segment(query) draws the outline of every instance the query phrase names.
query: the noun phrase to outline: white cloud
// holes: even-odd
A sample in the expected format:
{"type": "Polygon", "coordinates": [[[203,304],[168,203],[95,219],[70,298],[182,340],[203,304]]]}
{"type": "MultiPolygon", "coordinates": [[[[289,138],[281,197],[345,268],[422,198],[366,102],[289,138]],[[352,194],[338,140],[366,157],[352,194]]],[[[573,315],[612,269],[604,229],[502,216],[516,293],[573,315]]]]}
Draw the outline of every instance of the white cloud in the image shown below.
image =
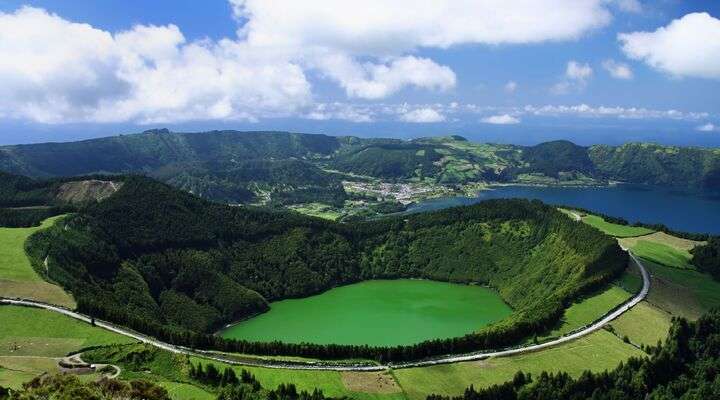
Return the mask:
{"type": "Polygon", "coordinates": [[[566,69],[565,76],[569,79],[577,81],[584,81],[591,77],[593,72],[592,68],[586,63],[582,64],[573,60],[568,62],[566,69]]]}
{"type": "Polygon", "coordinates": [[[375,111],[366,106],[358,106],[345,103],[336,102],[334,103],[322,103],[315,105],[311,111],[307,112],[303,117],[314,120],[331,120],[329,119],[344,120],[359,123],[364,123],[373,122],[375,119],[375,111]]]}
{"type": "Polygon", "coordinates": [[[631,69],[627,64],[614,61],[616,60],[608,59],[602,62],[603,68],[609,72],[612,77],[618,79],[629,80],[633,78],[633,73],[631,69]]]}
{"type": "Polygon", "coordinates": [[[554,116],[571,115],[583,117],[612,117],[624,119],[666,119],[695,121],[703,118],[707,118],[710,114],[702,112],[685,112],[673,109],[667,110],[657,110],[638,107],[600,106],[595,107],[584,104],[576,105],[552,105],[536,106],[528,105],[523,108],[523,113],[539,116],[554,116]]]}
{"type": "Polygon", "coordinates": [[[321,58],[318,63],[323,71],[338,82],[345,89],[348,96],[369,99],[383,98],[397,91],[406,86],[412,86],[429,89],[448,90],[456,85],[456,77],[454,72],[447,67],[438,65],[429,59],[410,56],[397,58],[386,64],[375,64],[371,63],[359,64],[346,56],[338,54],[321,58]]]}
{"type": "Polygon", "coordinates": [[[655,69],[680,77],[694,77],[720,79],[720,20],[706,13],[692,13],[672,21],[669,25],[659,28],[653,32],[636,32],[619,34],[618,38],[622,45],[623,52],[630,58],[643,61],[655,69]]]}
{"type": "Polygon", "coordinates": [[[422,48],[444,48],[464,44],[514,44],[577,39],[588,31],[604,26],[610,21],[611,15],[604,0],[519,0],[507,1],[493,0],[480,2],[469,0],[442,2],[399,0],[389,2],[382,0],[369,0],[361,2],[344,2],[340,7],[334,0],[312,0],[300,2],[293,0],[230,0],[237,20],[245,22],[238,33],[252,47],[271,48],[295,60],[301,60],[306,67],[318,69],[321,73],[344,88],[348,96],[369,99],[383,98],[407,87],[444,90],[455,86],[456,78],[452,70],[429,59],[415,57],[408,54],[422,48]]]}
{"type": "Polygon", "coordinates": [[[587,104],[565,105],[527,105],[523,107],[507,106],[503,107],[493,106],[479,106],[475,104],[454,102],[425,104],[385,103],[356,104],[340,102],[316,104],[302,115],[306,118],[320,120],[336,119],[357,122],[364,122],[398,120],[411,120],[425,122],[439,122],[434,120],[442,118],[446,121],[463,120],[477,114],[483,116],[480,122],[491,123],[504,123],[521,122],[521,116],[548,117],[555,117],[559,118],[568,116],[584,118],[615,119],[660,120],[688,121],[696,123],[711,117],[709,113],[683,111],[671,109],[661,110],[638,107],[601,106],[592,106],[587,104]]]}
{"type": "Polygon", "coordinates": [[[513,93],[517,90],[518,84],[514,81],[510,81],[505,84],[504,89],[507,93],[513,93]]]}
{"type": "Polygon", "coordinates": [[[404,114],[400,116],[400,120],[405,122],[414,123],[432,123],[441,122],[445,121],[445,116],[439,112],[434,109],[430,108],[422,108],[409,111],[404,114]]]}
{"type": "Polygon", "coordinates": [[[521,122],[520,119],[517,118],[508,114],[503,114],[501,115],[495,115],[486,117],[481,119],[481,122],[489,124],[505,125],[510,124],[517,124],[521,122]]]}
{"type": "Polygon", "coordinates": [[[709,132],[720,131],[720,127],[716,127],[713,123],[707,123],[696,127],[697,132],[698,131],[705,132],[709,132]]]}
{"type": "Polygon", "coordinates": [[[588,79],[592,76],[593,70],[588,63],[580,63],[574,60],[570,60],[567,64],[563,80],[550,88],[552,94],[566,94],[574,90],[582,90],[587,84],[588,79]]]}
{"type": "MultiPolygon", "coordinates": [[[[68,20],[41,9],[28,7],[0,14],[0,118],[19,118],[48,123],[93,121],[155,123],[210,119],[249,120],[280,116],[300,116],[319,119],[336,118],[361,122],[372,120],[374,114],[366,109],[332,107],[317,110],[309,77],[318,74],[335,83],[351,98],[380,99],[407,88],[444,91],[454,88],[458,79],[450,68],[415,53],[422,48],[446,48],[466,44],[523,44],[577,39],[591,31],[607,25],[611,19],[610,8],[617,7],[606,0],[505,0],[436,2],[412,0],[347,2],[340,7],[332,0],[231,0],[239,28],[236,37],[214,40],[188,41],[177,26],[135,26],[125,31],[112,32],[68,20]]],[[[437,116],[426,113],[428,119],[444,117],[442,109],[432,106],[437,116]]]]}
{"type": "Polygon", "coordinates": [[[253,120],[264,115],[284,115],[306,105],[311,100],[310,85],[298,64],[246,51],[242,43],[226,40],[217,42],[205,41],[188,43],[177,26],[136,26],[128,31],[112,34],[86,24],[74,23],[40,9],[25,7],[13,13],[0,13],[0,99],[0,115],[7,118],[23,118],[46,123],[76,121],[115,122],[119,121],[162,122],[202,119],[236,119],[253,120]]]}
{"type": "Polygon", "coordinates": [[[295,0],[230,0],[238,18],[249,20],[240,31],[254,45],[290,48],[303,48],[312,47],[338,50],[350,54],[385,56],[412,51],[421,47],[447,48],[454,45],[478,43],[491,44],[524,43],[577,39],[588,31],[607,25],[612,19],[604,0],[458,0],[454,1],[370,0],[359,2],[344,2],[340,7],[335,0],[309,0],[300,2],[295,0]]]}

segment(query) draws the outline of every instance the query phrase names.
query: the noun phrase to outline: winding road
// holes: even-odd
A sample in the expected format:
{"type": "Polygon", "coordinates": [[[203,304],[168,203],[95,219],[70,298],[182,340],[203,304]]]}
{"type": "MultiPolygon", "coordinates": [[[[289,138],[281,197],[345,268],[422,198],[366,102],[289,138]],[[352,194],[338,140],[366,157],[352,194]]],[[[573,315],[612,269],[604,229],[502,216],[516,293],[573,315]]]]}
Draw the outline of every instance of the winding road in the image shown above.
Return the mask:
{"type": "MultiPolygon", "coordinates": [[[[595,332],[639,303],[647,296],[650,288],[650,277],[642,263],[632,252],[628,252],[634,263],[639,269],[643,279],[643,287],[637,295],[593,323],[580,329],[544,343],[521,346],[514,348],[497,351],[471,353],[460,355],[449,355],[436,358],[411,362],[395,363],[383,365],[337,364],[325,362],[283,362],[261,359],[246,359],[240,360],[217,352],[198,350],[163,342],[131,330],[105,321],[95,320],[95,325],[102,328],[177,354],[184,354],[236,365],[254,366],[281,369],[349,371],[383,371],[391,368],[395,369],[427,366],[484,359],[492,357],[500,357],[532,352],[552,347],[572,341],[595,332]]],[[[0,298],[0,303],[5,304],[38,308],[62,314],[87,323],[91,323],[91,318],[86,315],[61,307],[30,300],[0,298]]]]}

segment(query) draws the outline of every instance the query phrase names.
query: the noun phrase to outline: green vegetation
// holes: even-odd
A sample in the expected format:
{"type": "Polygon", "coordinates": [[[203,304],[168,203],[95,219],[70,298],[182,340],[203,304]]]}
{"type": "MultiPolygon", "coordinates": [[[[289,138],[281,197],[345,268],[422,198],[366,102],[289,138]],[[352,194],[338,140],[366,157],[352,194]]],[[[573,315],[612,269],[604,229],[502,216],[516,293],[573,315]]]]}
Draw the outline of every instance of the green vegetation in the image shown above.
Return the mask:
{"type": "Polygon", "coordinates": [[[681,186],[688,188],[703,189],[717,189],[720,185],[720,151],[716,149],[711,149],[688,147],[664,146],[656,144],[642,143],[630,143],[616,147],[601,145],[593,146],[588,149],[588,155],[597,169],[610,179],[632,183],[674,187],[681,186]]]}
{"type": "Polygon", "coordinates": [[[667,337],[671,324],[671,315],[666,312],[655,307],[645,301],[643,301],[615,320],[610,325],[614,333],[620,338],[628,337],[630,342],[638,346],[654,346],[661,342],[667,337]]]}
{"type": "MultiPolygon", "coordinates": [[[[236,373],[234,368],[226,366],[217,367],[215,363],[204,364],[191,362],[188,357],[175,355],[143,345],[117,346],[89,351],[83,356],[93,360],[99,356],[111,361],[125,371],[120,379],[109,379],[105,378],[92,380],[67,374],[44,374],[22,385],[22,389],[11,392],[10,399],[17,400],[47,398],[53,399],[142,400],[174,400],[193,399],[244,400],[325,400],[325,394],[316,388],[308,391],[297,388],[294,384],[282,383],[271,389],[264,388],[255,376],[246,370],[236,373]]],[[[361,399],[393,399],[397,397],[370,394],[366,397],[360,396],[354,398],[361,399]]],[[[0,398],[4,399],[8,392],[0,386],[0,398]]],[[[342,394],[353,394],[347,391],[342,394]]]]}
{"type": "MultiPolygon", "coordinates": [[[[0,207],[5,208],[11,208],[32,207],[45,206],[52,202],[54,198],[54,189],[45,182],[40,182],[24,176],[11,174],[6,172],[7,168],[3,168],[0,172],[0,207]]],[[[3,155],[0,155],[0,159],[2,159],[3,155]]]]}
{"type": "Polygon", "coordinates": [[[245,207],[230,207],[205,201],[143,177],[129,178],[115,195],[76,214],[62,226],[37,233],[30,241],[31,254],[47,254],[50,277],[74,293],[81,311],[138,329],[168,341],[247,354],[275,354],[328,358],[404,359],[508,345],[554,325],[573,298],[591,291],[620,275],[628,259],[613,240],[591,228],[569,220],[558,211],[539,202],[516,200],[495,200],[472,206],[351,224],[339,224],[293,213],[279,213],[245,207]],[[423,278],[449,282],[489,284],[515,310],[507,319],[463,337],[422,343],[411,348],[269,344],[226,340],[204,335],[227,323],[267,310],[267,301],[311,295],[341,284],[384,278],[423,278]]]}
{"type": "Polygon", "coordinates": [[[68,208],[62,207],[52,207],[38,206],[40,207],[16,208],[0,208],[0,227],[9,228],[24,228],[38,226],[45,220],[54,216],[60,215],[69,210],[68,208]]]}
{"type": "Polygon", "coordinates": [[[579,175],[584,176],[598,176],[598,172],[590,159],[586,148],[574,144],[568,141],[553,141],[526,148],[523,152],[523,160],[529,166],[521,170],[527,172],[538,173],[548,177],[567,180],[575,178],[579,175]]]}
{"type": "Polygon", "coordinates": [[[174,400],[216,400],[218,396],[192,384],[174,382],[160,382],[156,384],[167,391],[169,397],[174,400]]]}
{"type": "Polygon", "coordinates": [[[166,390],[148,382],[140,380],[133,381],[128,383],[116,380],[102,380],[95,382],[85,382],[76,376],[59,374],[38,377],[25,384],[22,390],[12,394],[9,399],[13,400],[38,399],[82,399],[105,400],[170,400],[166,390]]]}
{"type": "Polygon", "coordinates": [[[606,314],[629,299],[632,295],[626,291],[612,284],[609,288],[596,295],[585,298],[580,301],[573,304],[565,310],[560,326],[548,333],[543,335],[538,339],[556,337],[561,336],[582,327],[586,326],[599,319],[606,314]]]}
{"type": "MultiPolygon", "coordinates": [[[[572,376],[566,372],[534,373],[529,376],[519,373],[502,384],[477,390],[473,386],[453,398],[467,400],[496,399],[518,400],[567,399],[630,400],[643,398],[652,399],[703,399],[718,398],[720,394],[720,379],[715,372],[720,365],[720,357],[717,351],[718,339],[720,335],[720,313],[716,311],[703,317],[695,323],[690,323],[683,319],[674,320],[670,335],[663,346],[650,349],[650,357],[633,358],[621,364],[614,370],[597,373],[585,372],[578,376],[572,376]]],[[[434,395],[427,398],[433,400],[447,399],[449,397],[434,395]]]]}
{"type": "Polygon", "coordinates": [[[73,351],[83,348],[119,343],[133,343],[132,339],[117,334],[50,311],[24,307],[4,305],[0,307],[0,318],[3,322],[0,326],[0,356],[22,356],[61,357],[73,351]]]}
{"type": "Polygon", "coordinates": [[[616,224],[615,223],[607,222],[601,217],[593,215],[586,215],[582,217],[583,222],[584,222],[611,236],[620,238],[640,236],[653,233],[653,231],[647,228],[616,224]]]}
{"type": "Polygon", "coordinates": [[[164,167],[154,175],[181,189],[213,200],[231,203],[260,203],[272,206],[306,203],[323,203],[336,207],[342,207],[347,197],[340,179],[337,175],[326,172],[309,162],[295,159],[285,160],[262,159],[240,162],[214,162],[210,161],[198,166],[175,168],[164,167]]]}
{"type": "Polygon", "coordinates": [[[46,220],[39,227],[25,228],[0,228],[0,279],[18,281],[43,281],[40,277],[32,268],[27,257],[24,252],[24,243],[30,235],[42,229],[46,229],[53,225],[62,216],[57,216],[46,220]]]}
{"type": "MultiPolygon", "coordinates": [[[[293,383],[299,390],[311,391],[316,388],[322,390],[326,395],[334,397],[340,397],[348,393],[342,382],[341,373],[336,371],[291,370],[256,367],[244,367],[232,366],[238,376],[241,374],[242,370],[246,370],[255,376],[263,387],[273,388],[285,383],[293,383]]],[[[189,360],[194,364],[213,365],[220,369],[226,368],[226,364],[193,357],[189,360]]]]}
{"type": "MultiPolygon", "coordinates": [[[[353,215],[366,205],[349,202],[342,184],[347,181],[356,183],[374,179],[443,187],[435,193],[463,193],[483,183],[515,183],[553,185],[601,185],[611,181],[702,189],[717,189],[720,185],[720,150],[673,147],[636,143],[616,147],[604,146],[581,147],[566,141],[557,141],[528,146],[472,143],[458,136],[406,140],[390,139],[367,139],[279,132],[248,132],[220,131],[193,133],[172,133],[166,130],[151,130],[143,133],[68,143],[52,143],[0,147],[0,170],[34,177],[71,176],[98,173],[143,173],[203,197],[225,202],[284,206],[294,204],[321,203],[344,215],[353,215]]],[[[23,187],[28,189],[23,197],[11,199],[8,204],[30,205],[45,204],[53,192],[27,181],[14,180],[12,188],[23,187]]],[[[418,201],[426,190],[410,193],[410,201],[418,201]]],[[[388,193],[397,200],[409,193],[402,192],[388,193]]]]}
{"type": "Polygon", "coordinates": [[[53,358],[41,357],[33,357],[0,356],[0,388],[4,387],[13,389],[17,389],[21,388],[23,384],[44,373],[53,373],[57,371],[57,360],[53,358]]]}
{"type": "Polygon", "coordinates": [[[75,304],[71,296],[57,286],[44,281],[31,265],[30,261],[25,253],[24,246],[26,240],[34,233],[50,227],[62,217],[58,216],[45,220],[39,227],[23,228],[0,228],[0,296],[14,298],[26,298],[73,308],[75,304]]]}
{"type": "Polygon", "coordinates": [[[643,286],[643,281],[641,276],[638,270],[634,267],[629,267],[625,272],[615,284],[627,292],[631,294],[635,294],[639,293],[643,286]]]}
{"type": "Polygon", "coordinates": [[[370,144],[353,151],[342,151],[333,161],[332,166],[338,170],[351,173],[389,179],[414,178],[422,179],[426,177],[433,177],[439,170],[436,164],[443,156],[431,146],[420,144],[384,140],[385,143],[370,144]]]}
{"type": "Polygon", "coordinates": [[[144,379],[167,389],[173,399],[187,398],[189,393],[198,393],[198,398],[214,398],[221,391],[220,386],[232,384],[233,376],[241,382],[272,389],[291,384],[300,392],[304,391],[310,393],[318,389],[325,395],[338,398],[346,396],[358,400],[398,400],[405,399],[391,375],[384,372],[349,372],[298,370],[235,366],[201,358],[177,355],[142,344],[135,345],[113,346],[92,350],[84,353],[83,357],[86,361],[100,363],[111,363],[120,367],[122,372],[119,378],[125,380],[144,379]],[[174,393],[183,395],[175,398],[174,393]]]}
{"type": "MultiPolygon", "coordinates": [[[[306,158],[324,158],[341,147],[343,139],[326,136],[277,132],[248,132],[242,133],[227,131],[176,134],[163,130],[153,130],[141,134],[121,136],[69,143],[51,143],[17,146],[4,146],[0,148],[0,170],[31,176],[72,176],[97,173],[145,173],[199,195],[230,203],[257,202],[276,204],[314,202],[318,201],[341,205],[345,195],[338,178],[324,172],[315,165],[302,160],[306,158]]],[[[29,198],[34,202],[38,198],[45,200],[46,189],[41,189],[40,193],[33,193],[29,198]]],[[[14,185],[29,186],[26,181],[14,185]]]]}
{"type": "Polygon", "coordinates": [[[676,249],[667,245],[644,240],[640,240],[630,248],[635,255],[647,260],[660,264],[672,267],[684,269],[691,268],[690,262],[691,256],[687,251],[676,249]]]}
{"type": "Polygon", "coordinates": [[[293,206],[289,206],[288,208],[303,214],[315,217],[326,219],[333,221],[337,220],[343,215],[332,207],[326,204],[320,203],[305,203],[305,204],[293,206]]]}
{"type": "Polygon", "coordinates": [[[290,343],[348,344],[382,346],[410,344],[438,338],[448,338],[469,333],[509,315],[511,311],[494,291],[482,287],[452,284],[421,280],[399,280],[385,281],[379,280],[364,282],[333,289],[313,297],[285,300],[273,303],[269,312],[240,323],[222,331],[223,337],[260,341],[272,341],[277,340],[290,343]]]}
{"type": "Polygon", "coordinates": [[[691,250],[692,256],[692,264],[696,266],[701,271],[711,275],[715,280],[720,280],[720,238],[715,237],[709,240],[707,244],[695,248],[691,250]]]}
{"type": "Polygon", "coordinates": [[[599,331],[590,335],[569,343],[543,351],[516,356],[490,359],[480,361],[457,363],[429,367],[394,370],[394,374],[410,400],[423,400],[430,392],[447,396],[460,396],[468,386],[472,385],[476,388],[488,387],[512,380],[518,370],[537,376],[543,371],[557,372],[564,371],[577,378],[586,370],[598,372],[613,368],[631,357],[639,357],[644,354],[635,347],[624,343],[617,337],[606,331],[599,331]]]}
{"type": "Polygon", "coordinates": [[[43,373],[55,373],[57,369],[57,357],[61,357],[83,348],[119,343],[132,343],[130,339],[50,311],[23,307],[3,305],[0,309],[0,375],[0,386],[18,389],[24,383],[43,373]]]}
{"type": "Polygon", "coordinates": [[[720,283],[712,279],[709,275],[693,270],[682,270],[677,268],[669,267],[645,261],[644,264],[651,275],[651,290],[647,299],[651,304],[673,315],[690,319],[696,319],[715,307],[720,307],[720,283]]]}
{"type": "Polygon", "coordinates": [[[621,246],[632,250],[634,254],[644,259],[667,266],[685,269],[692,268],[690,261],[692,257],[690,251],[695,247],[704,243],[680,238],[661,232],[657,232],[652,234],[633,238],[626,238],[620,239],[621,246]]]}

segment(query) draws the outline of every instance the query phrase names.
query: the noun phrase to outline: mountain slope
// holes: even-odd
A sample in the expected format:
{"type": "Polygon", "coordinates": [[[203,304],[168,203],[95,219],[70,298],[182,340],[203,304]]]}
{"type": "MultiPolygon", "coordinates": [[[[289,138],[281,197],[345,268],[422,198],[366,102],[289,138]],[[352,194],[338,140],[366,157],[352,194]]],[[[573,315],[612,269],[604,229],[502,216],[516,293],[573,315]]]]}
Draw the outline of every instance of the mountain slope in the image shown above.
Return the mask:
{"type": "MultiPolygon", "coordinates": [[[[610,180],[641,184],[669,186],[697,190],[720,190],[720,150],[712,149],[672,147],[649,144],[632,143],[617,147],[603,145],[584,147],[565,141],[542,143],[535,146],[521,146],[471,143],[461,137],[421,138],[408,141],[395,139],[367,139],[281,132],[251,132],[217,131],[198,133],[173,133],[166,130],[153,130],[144,133],[66,143],[51,143],[0,147],[0,171],[39,177],[75,176],[97,173],[115,174],[134,173],[150,176],[203,197],[229,203],[245,203],[282,206],[305,203],[325,203],[341,209],[349,198],[343,182],[366,182],[412,183],[457,188],[478,183],[507,182],[546,184],[602,184],[610,180]]],[[[367,192],[364,197],[378,198],[377,193],[367,192]]]]}
{"type": "Polygon", "coordinates": [[[590,158],[598,170],[609,178],[634,183],[668,186],[679,186],[691,188],[715,190],[720,189],[720,150],[714,149],[688,148],[641,143],[631,143],[616,147],[600,145],[590,147],[588,153],[590,158]]]}

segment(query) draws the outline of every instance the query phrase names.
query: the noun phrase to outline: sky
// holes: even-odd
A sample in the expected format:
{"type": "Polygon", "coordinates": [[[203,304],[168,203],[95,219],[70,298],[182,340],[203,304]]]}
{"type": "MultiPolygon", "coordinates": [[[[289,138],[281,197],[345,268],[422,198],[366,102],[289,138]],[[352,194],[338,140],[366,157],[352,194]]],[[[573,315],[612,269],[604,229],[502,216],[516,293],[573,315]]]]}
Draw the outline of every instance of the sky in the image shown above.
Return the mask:
{"type": "Polygon", "coordinates": [[[209,0],[201,1],[137,0],[0,0],[0,144],[77,140],[166,127],[175,131],[200,131],[216,129],[271,130],[348,135],[410,138],[421,136],[460,134],[476,141],[525,144],[565,138],[583,144],[647,141],[681,145],[720,146],[720,1],[663,0],[393,0],[340,1],[336,0],[209,0]]]}

